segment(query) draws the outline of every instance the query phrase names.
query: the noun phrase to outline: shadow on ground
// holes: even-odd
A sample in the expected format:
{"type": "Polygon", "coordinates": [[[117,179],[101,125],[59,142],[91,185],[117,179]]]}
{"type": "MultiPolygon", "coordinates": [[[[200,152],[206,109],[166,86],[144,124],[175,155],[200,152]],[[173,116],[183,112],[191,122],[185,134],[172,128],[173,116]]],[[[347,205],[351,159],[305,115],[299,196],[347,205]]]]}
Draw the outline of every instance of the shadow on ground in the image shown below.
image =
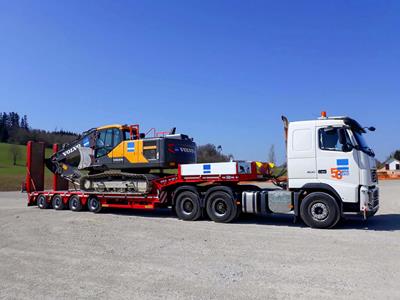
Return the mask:
{"type": "MultiPolygon", "coordinates": [[[[361,216],[354,216],[348,217],[340,222],[335,228],[335,230],[353,230],[355,229],[360,230],[383,231],[396,231],[400,230],[400,214],[383,214],[372,217],[367,220],[363,220],[361,216]]],[[[300,220],[294,224],[293,215],[272,215],[267,217],[251,215],[241,215],[239,219],[234,223],[239,224],[251,224],[276,226],[297,227],[308,227],[300,220]]],[[[108,208],[101,213],[110,214],[151,218],[176,218],[175,213],[170,209],[159,209],[152,211],[135,210],[115,209],[108,208]]],[[[199,221],[211,221],[207,218],[204,218],[199,221]]]]}
{"type": "Polygon", "coordinates": [[[338,226],[337,229],[359,229],[363,230],[384,231],[400,231],[400,214],[379,214],[372,217],[367,220],[363,220],[359,217],[357,218],[353,217],[342,221],[338,226]]]}

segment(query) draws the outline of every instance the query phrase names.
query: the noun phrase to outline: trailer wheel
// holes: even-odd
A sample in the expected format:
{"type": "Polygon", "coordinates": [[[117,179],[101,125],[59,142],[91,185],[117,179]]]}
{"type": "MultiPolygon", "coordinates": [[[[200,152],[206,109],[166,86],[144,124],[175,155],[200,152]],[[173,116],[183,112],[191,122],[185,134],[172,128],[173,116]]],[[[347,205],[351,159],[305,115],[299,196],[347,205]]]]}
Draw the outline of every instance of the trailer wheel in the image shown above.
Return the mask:
{"type": "Polygon", "coordinates": [[[316,228],[330,228],[336,225],[340,218],[340,212],[339,207],[335,199],[331,195],[321,192],[315,192],[308,195],[302,200],[300,208],[300,214],[302,219],[309,227],[316,228]]]}
{"type": "Polygon", "coordinates": [[[102,207],[101,203],[98,199],[98,198],[93,196],[88,199],[88,207],[89,211],[94,212],[92,213],[97,213],[101,211],[102,207]]]}
{"type": "Polygon", "coordinates": [[[175,204],[175,210],[178,218],[187,221],[194,221],[200,218],[202,214],[202,211],[199,196],[195,192],[189,191],[182,191],[177,197],[175,204]]]}
{"type": "Polygon", "coordinates": [[[206,206],[208,217],[209,215],[210,219],[216,222],[220,222],[227,223],[232,221],[238,216],[237,207],[233,198],[233,196],[226,192],[222,191],[215,191],[210,194],[207,199],[207,206],[206,206]]]}
{"type": "Polygon", "coordinates": [[[63,210],[65,207],[65,205],[61,196],[57,194],[52,197],[52,205],[55,210],[63,210]]]}
{"type": "Polygon", "coordinates": [[[42,194],[40,194],[37,198],[37,204],[40,209],[48,209],[50,207],[50,203],[47,202],[46,196],[45,196],[42,194]]]}
{"type": "Polygon", "coordinates": [[[76,195],[72,195],[69,200],[69,207],[71,211],[76,211],[74,212],[81,211],[83,207],[81,202],[78,196],[76,195]]]}

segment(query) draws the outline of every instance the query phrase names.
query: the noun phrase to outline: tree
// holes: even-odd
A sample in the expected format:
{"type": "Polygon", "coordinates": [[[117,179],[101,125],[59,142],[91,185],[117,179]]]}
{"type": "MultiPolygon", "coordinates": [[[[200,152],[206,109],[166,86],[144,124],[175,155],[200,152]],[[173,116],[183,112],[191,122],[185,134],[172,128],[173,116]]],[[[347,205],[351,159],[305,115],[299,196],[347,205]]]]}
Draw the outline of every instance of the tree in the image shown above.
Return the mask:
{"type": "Polygon", "coordinates": [[[19,146],[15,144],[11,144],[9,148],[9,149],[13,163],[13,166],[16,166],[17,164],[17,160],[21,158],[21,153],[20,148],[19,146]]]}
{"type": "Polygon", "coordinates": [[[375,158],[375,162],[378,169],[380,169],[384,167],[386,165],[379,160],[375,158]]]}
{"type": "Polygon", "coordinates": [[[9,135],[7,125],[7,117],[8,117],[6,113],[2,113],[4,114],[0,114],[0,142],[7,142],[9,137],[9,135]]]}
{"type": "Polygon", "coordinates": [[[28,120],[27,119],[27,115],[25,115],[21,118],[20,127],[23,129],[28,130],[29,128],[28,120]]]}
{"type": "Polygon", "coordinates": [[[8,127],[13,129],[15,128],[19,128],[20,126],[20,117],[18,113],[12,112],[10,112],[8,118],[8,127]]]}
{"type": "Polygon", "coordinates": [[[197,151],[197,159],[199,163],[223,162],[231,161],[230,160],[234,158],[233,157],[232,155],[226,155],[222,153],[222,147],[220,146],[216,147],[215,145],[211,144],[208,144],[204,145],[198,146],[197,151]]]}
{"type": "Polygon", "coordinates": [[[276,157],[275,150],[275,146],[272,144],[269,150],[268,158],[268,162],[275,163],[276,163],[276,157]]]}
{"type": "Polygon", "coordinates": [[[391,157],[395,158],[395,159],[400,161],[400,150],[396,150],[396,151],[392,153],[391,157]]]}

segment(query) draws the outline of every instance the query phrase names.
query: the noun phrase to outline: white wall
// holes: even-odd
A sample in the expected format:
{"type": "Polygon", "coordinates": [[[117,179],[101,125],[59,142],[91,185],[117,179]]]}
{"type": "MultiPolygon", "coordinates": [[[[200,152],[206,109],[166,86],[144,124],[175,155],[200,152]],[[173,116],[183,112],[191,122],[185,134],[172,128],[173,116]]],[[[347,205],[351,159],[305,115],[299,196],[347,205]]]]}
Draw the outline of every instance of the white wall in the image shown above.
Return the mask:
{"type": "Polygon", "coordinates": [[[398,161],[392,161],[389,165],[389,170],[392,171],[398,170],[396,167],[396,165],[400,164],[400,162],[398,161]]]}

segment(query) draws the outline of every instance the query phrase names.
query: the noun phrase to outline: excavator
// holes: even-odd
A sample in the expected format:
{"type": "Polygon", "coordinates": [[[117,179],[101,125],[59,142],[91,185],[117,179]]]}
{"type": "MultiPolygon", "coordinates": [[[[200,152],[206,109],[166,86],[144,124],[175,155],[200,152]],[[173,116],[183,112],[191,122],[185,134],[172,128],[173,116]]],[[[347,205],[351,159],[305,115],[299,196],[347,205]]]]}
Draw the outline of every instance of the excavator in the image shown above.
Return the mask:
{"type": "Polygon", "coordinates": [[[149,136],[150,131],[146,134],[140,132],[139,125],[109,125],[91,129],[85,132],[76,140],[68,144],[63,145],[60,150],[45,161],[47,168],[52,172],[71,182],[74,186],[78,185],[82,191],[93,192],[115,192],[139,194],[147,194],[152,190],[151,182],[158,176],[152,170],[159,170],[161,174],[165,169],[176,169],[179,164],[197,163],[196,145],[192,138],[184,134],[178,134],[175,127],[170,131],[157,134],[153,128],[154,136],[149,136]]]}

